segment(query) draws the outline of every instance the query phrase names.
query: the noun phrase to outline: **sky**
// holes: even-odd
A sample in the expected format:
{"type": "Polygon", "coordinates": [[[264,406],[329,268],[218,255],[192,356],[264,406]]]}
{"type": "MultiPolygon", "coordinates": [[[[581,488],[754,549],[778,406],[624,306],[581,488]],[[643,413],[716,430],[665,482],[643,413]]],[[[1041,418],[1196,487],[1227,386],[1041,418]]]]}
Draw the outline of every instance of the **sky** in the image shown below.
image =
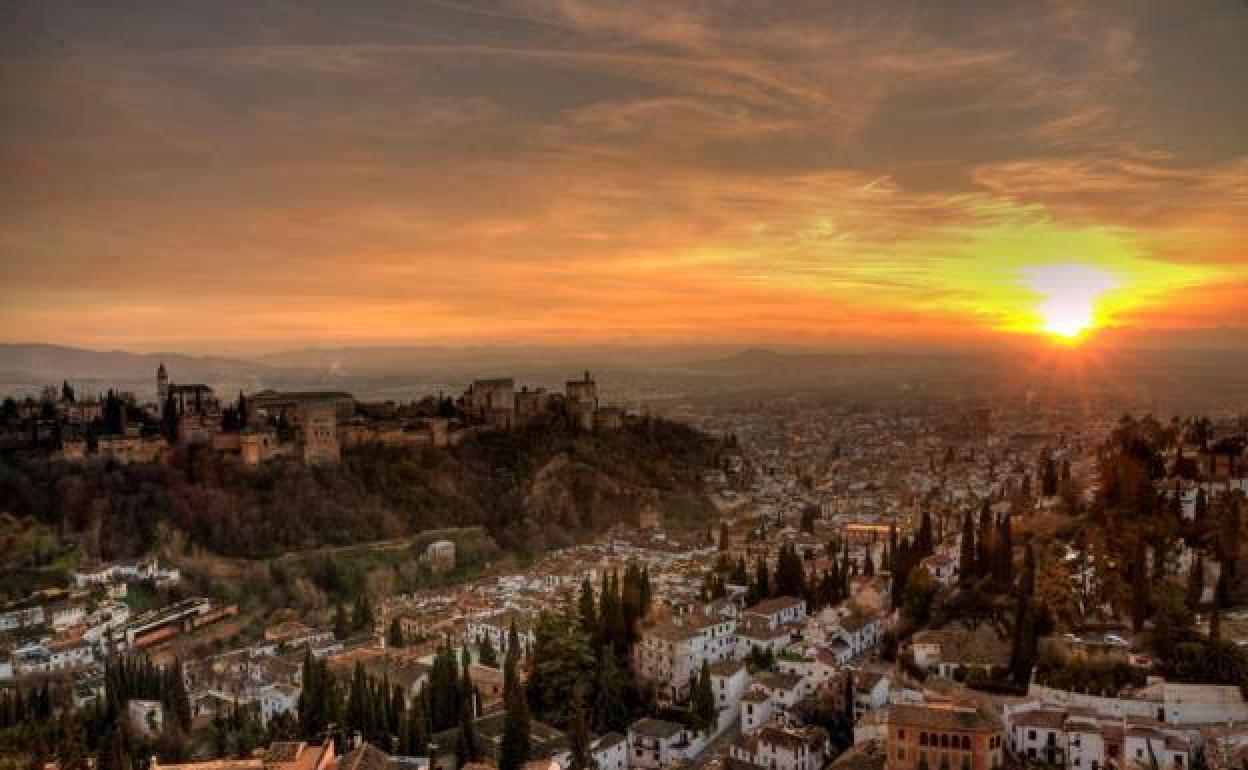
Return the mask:
{"type": "Polygon", "coordinates": [[[139,350],[260,351],[307,346],[418,343],[737,343],[754,345],[977,344],[1020,338],[1216,339],[1248,328],[1248,5],[1237,0],[752,2],[543,0],[356,2],[0,0],[0,340],[139,350]]]}

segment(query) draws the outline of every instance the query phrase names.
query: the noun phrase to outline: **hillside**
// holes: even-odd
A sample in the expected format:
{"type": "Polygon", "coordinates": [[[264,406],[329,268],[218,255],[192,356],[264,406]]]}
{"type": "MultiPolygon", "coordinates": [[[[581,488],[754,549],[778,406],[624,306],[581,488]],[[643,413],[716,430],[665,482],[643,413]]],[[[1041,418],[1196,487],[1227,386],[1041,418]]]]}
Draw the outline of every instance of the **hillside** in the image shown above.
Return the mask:
{"type": "Polygon", "coordinates": [[[699,482],[699,471],[716,463],[717,442],[681,424],[650,418],[629,421],[619,433],[578,434],[556,420],[513,433],[485,433],[450,449],[369,447],[346,452],[340,468],[309,467],[293,461],[272,463],[252,471],[205,451],[180,457],[170,466],[121,466],[103,461],[75,464],[24,455],[0,459],[0,512],[36,521],[80,543],[85,556],[112,559],[141,555],[158,545],[165,527],[181,531],[190,544],[226,556],[263,557],[294,550],[396,538],[439,527],[481,525],[505,549],[524,554],[571,542],[618,522],[634,522],[640,509],[651,501],[670,513],[674,523],[702,526],[710,512],[699,482]]]}

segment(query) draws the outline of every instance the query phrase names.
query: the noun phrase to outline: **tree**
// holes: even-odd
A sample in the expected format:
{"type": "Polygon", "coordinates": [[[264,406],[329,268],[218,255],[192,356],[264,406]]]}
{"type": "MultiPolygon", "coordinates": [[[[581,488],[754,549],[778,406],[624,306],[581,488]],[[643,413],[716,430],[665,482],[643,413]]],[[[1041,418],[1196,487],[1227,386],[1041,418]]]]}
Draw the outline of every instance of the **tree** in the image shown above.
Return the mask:
{"type": "Polygon", "coordinates": [[[400,749],[405,756],[423,756],[427,750],[429,739],[429,725],[424,706],[426,694],[423,689],[413,698],[407,712],[407,717],[400,741],[400,749]]]}
{"type": "Polygon", "coordinates": [[[716,717],[716,709],[709,665],[707,661],[703,660],[701,670],[697,678],[691,694],[691,709],[695,724],[699,729],[707,730],[713,727],[716,717]]]}
{"type": "Polygon", "coordinates": [[[583,578],[579,599],[579,615],[582,628],[587,635],[592,635],[598,626],[598,622],[592,586],[588,577],[583,578]]]}
{"type": "Polygon", "coordinates": [[[927,623],[930,616],[932,602],[937,592],[937,584],[925,567],[919,567],[911,570],[905,585],[902,608],[905,616],[914,626],[921,626],[927,623]]]}
{"type": "Polygon", "coordinates": [[[1189,610],[1195,611],[1199,606],[1204,593],[1204,569],[1203,553],[1193,561],[1188,578],[1186,594],[1186,603],[1189,610]]]}
{"type": "Polygon", "coordinates": [[[765,558],[760,554],[757,558],[756,562],[754,592],[753,590],[751,604],[772,596],[770,584],[770,577],[765,558]]]}
{"type": "Polygon", "coordinates": [[[976,558],[975,535],[973,517],[968,509],[964,516],[960,548],[959,571],[959,582],[963,585],[969,585],[976,576],[976,558]]]}
{"type": "Polygon", "coordinates": [[[1017,589],[1017,601],[1015,613],[1010,666],[1012,676],[1016,684],[1023,685],[1029,681],[1036,645],[1031,604],[1035,589],[1036,560],[1032,546],[1028,542],[1025,552],[1023,571],[1020,577],[1017,589]]]}
{"type": "Polygon", "coordinates": [[[569,770],[596,770],[596,764],[593,758],[591,749],[588,720],[583,687],[579,685],[574,689],[568,734],[570,754],[569,759],[569,770]]]}
{"type": "Polygon", "coordinates": [[[69,403],[75,403],[75,393],[73,388],[66,379],[62,384],[61,393],[61,399],[69,403]]]}
{"type": "Polygon", "coordinates": [[[982,504],[976,541],[977,551],[977,574],[983,576],[991,575],[993,571],[992,565],[993,561],[993,545],[992,541],[993,531],[993,515],[989,500],[985,499],[982,504]]]}
{"type": "Polygon", "coordinates": [[[486,634],[479,640],[478,650],[479,662],[483,665],[497,668],[499,664],[497,654],[490,635],[486,634]]]}
{"type": "Polygon", "coordinates": [[[337,600],[335,608],[335,613],[333,625],[334,637],[339,640],[344,640],[349,636],[350,630],[345,608],[341,600],[337,600]]]}
{"type": "Polygon", "coordinates": [[[518,677],[519,644],[509,646],[504,663],[504,691],[505,709],[503,729],[499,751],[499,770],[520,770],[530,757],[531,750],[530,721],[527,699],[518,677]]]}
{"type": "Polygon", "coordinates": [[[397,617],[392,619],[389,625],[387,633],[387,645],[391,647],[402,648],[405,644],[405,639],[400,621],[397,617]]]}
{"type": "Polygon", "coordinates": [[[362,592],[357,597],[352,613],[352,625],[354,630],[359,631],[371,632],[375,624],[372,608],[366,593],[362,592]]]}
{"type": "Polygon", "coordinates": [[[604,646],[600,651],[595,691],[594,718],[596,729],[600,732],[616,731],[621,730],[627,725],[630,716],[626,696],[626,683],[624,679],[624,673],[616,661],[616,657],[609,647],[604,646]]]}
{"type": "Polygon", "coordinates": [[[812,504],[804,507],[801,513],[800,524],[801,531],[808,533],[814,533],[814,523],[818,515],[819,511],[818,507],[812,504]]]}
{"type": "Polygon", "coordinates": [[[1041,459],[1041,467],[1040,471],[1041,481],[1041,492],[1044,497],[1052,497],[1057,494],[1058,484],[1058,475],[1052,455],[1046,451],[1041,459]]]}
{"type": "Polygon", "coordinates": [[[805,585],[804,568],[800,557],[792,544],[785,544],[780,550],[777,559],[775,581],[775,590],[777,595],[797,597],[803,596],[805,592],[805,585]]]}
{"type": "Polygon", "coordinates": [[[457,738],[455,752],[458,765],[462,767],[465,764],[480,758],[481,753],[475,730],[475,693],[467,666],[463,670],[461,707],[459,717],[457,738]]]}
{"type": "Polygon", "coordinates": [[[993,568],[993,577],[1000,584],[1008,584],[1013,568],[1013,549],[1011,519],[1008,512],[1000,517],[998,521],[996,542],[994,551],[993,568]]]}

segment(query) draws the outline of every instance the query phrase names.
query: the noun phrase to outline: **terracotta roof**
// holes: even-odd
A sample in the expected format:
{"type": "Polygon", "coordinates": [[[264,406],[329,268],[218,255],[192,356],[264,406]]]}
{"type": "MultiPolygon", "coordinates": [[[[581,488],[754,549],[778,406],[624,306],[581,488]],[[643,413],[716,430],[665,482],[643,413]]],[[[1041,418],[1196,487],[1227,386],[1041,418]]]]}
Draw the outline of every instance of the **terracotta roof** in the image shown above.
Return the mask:
{"type": "Polygon", "coordinates": [[[942,729],[985,731],[999,729],[999,725],[995,720],[972,707],[945,705],[894,704],[890,709],[889,724],[942,729]]]}

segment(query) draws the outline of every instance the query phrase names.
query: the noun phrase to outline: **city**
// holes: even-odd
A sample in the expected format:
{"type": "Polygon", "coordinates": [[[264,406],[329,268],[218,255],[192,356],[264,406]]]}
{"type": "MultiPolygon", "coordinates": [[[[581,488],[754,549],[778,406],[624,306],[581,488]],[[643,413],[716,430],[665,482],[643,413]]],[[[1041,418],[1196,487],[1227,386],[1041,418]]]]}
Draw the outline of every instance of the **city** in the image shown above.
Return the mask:
{"type": "MultiPolygon", "coordinates": [[[[1241,513],[1248,488],[1248,426],[1244,417],[1137,419],[1032,403],[992,405],[979,401],[850,406],[788,398],[768,409],[750,401],[686,416],[705,449],[688,482],[708,502],[705,510],[679,512],[665,490],[614,491],[612,523],[569,544],[510,559],[493,539],[494,524],[444,527],[409,537],[222,563],[189,540],[165,539],[131,559],[107,560],[130,546],[92,532],[110,520],[51,523],[32,500],[6,517],[10,559],[40,578],[1,610],[5,723],[17,725],[64,707],[89,735],[111,721],[128,727],[98,745],[129,762],[201,770],[326,762],[424,766],[656,768],[993,767],[1033,763],[1094,770],[1148,760],[1163,768],[1236,766],[1247,742],[1248,615],[1240,612],[1241,513]],[[236,581],[291,585],[290,591],[238,595],[236,581]]],[[[177,385],[162,364],[146,402],[128,392],[80,402],[71,383],[4,404],[4,443],[18,457],[44,456],[61,471],[52,506],[68,506],[66,485],[92,467],[119,473],[152,464],[190,470],[213,461],[244,475],[275,466],[338,467],[357,453],[391,451],[418,459],[534,432],[599,446],[670,421],[606,404],[590,371],[553,392],[501,378],[472,381],[461,395],[397,403],[357,402],[348,392],[258,392],[224,405],[208,385],[177,385]]],[[[4,490],[15,493],[20,465],[6,467],[4,490]]],[[[690,458],[661,442],[651,450],[680,462],[690,458]]],[[[221,494],[234,481],[199,481],[221,494]]]]}

